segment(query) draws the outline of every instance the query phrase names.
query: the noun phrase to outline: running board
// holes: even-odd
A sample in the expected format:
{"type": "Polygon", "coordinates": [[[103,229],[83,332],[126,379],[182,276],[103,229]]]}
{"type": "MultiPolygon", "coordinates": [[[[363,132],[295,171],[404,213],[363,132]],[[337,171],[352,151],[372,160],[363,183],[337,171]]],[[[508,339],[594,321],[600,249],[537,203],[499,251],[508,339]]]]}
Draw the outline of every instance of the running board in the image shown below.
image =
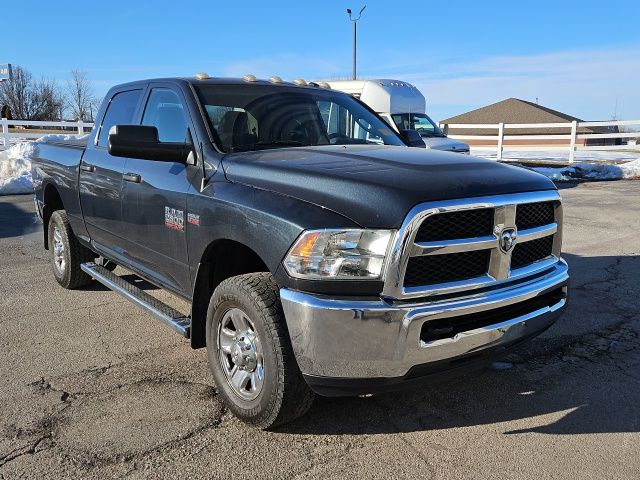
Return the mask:
{"type": "Polygon", "coordinates": [[[93,278],[115,292],[119,294],[168,325],[172,329],[186,338],[190,338],[190,317],[186,316],[127,281],[116,275],[105,268],[92,262],[81,263],[81,269],[93,278]]]}

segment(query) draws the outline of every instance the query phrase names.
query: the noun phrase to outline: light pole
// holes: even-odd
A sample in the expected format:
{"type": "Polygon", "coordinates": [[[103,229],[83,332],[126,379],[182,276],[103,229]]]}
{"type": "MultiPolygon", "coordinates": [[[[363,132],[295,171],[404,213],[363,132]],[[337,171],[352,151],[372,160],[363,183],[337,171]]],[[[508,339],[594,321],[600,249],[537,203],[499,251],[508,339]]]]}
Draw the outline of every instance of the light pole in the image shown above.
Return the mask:
{"type": "Polygon", "coordinates": [[[352,77],[355,81],[357,77],[356,65],[357,59],[356,61],[357,43],[357,21],[361,18],[362,14],[366,7],[366,5],[364,5],[359,12],[357,18],[352,17],[352,10],[348,9],[346,10],[349,17],[353,24],[353,70],[352,77]]]}

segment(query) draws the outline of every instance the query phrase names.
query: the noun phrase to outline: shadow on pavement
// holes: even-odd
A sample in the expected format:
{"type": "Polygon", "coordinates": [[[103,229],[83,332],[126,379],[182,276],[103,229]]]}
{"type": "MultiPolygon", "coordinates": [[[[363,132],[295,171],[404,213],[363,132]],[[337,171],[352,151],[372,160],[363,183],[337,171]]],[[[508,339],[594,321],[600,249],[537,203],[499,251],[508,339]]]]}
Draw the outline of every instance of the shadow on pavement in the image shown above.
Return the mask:
{"type": "Polygon", "coordinates": [[[25,196],[17,197],[7,197],[7,200],[0,196],[0,238],[8,238],[26,235],[34,232],[41,231],[42,225],[39,221],[34,211],[34,207],[30,200],[32,196],[25,196]],[[26,198],[30,201],[23,201],[16,203],[15,198],[26,198]]]}
{"type": "Polygon", "coordinates": [[[590,314],[604,316],[607,308],[620,311],[606,325],[581,335],[548,334],[518,348],[498,360],[512,362],[514,367],[504,370],[485,369],[462,377],[412,390],[379,395],[368,398],[318,398],[308,415],[277,430],[282,433],[327,434],[377,434],[447,429],[492,424],[506,435],[533,432],[558,435],[615,432],[640,432],[640,324],[636,309],[607,306],[624,300],[614,296],[633,294],[633,291],[619,293],[619,273],[613,272],[607,287],[602,288],[597,278],[603,265],[619,265],[620,259],[626,259],[625,281],[634,290],[640,283],[640,257],[585,257],[566,255],[572,273],[569,307],[563,317],[571,325],[563,325],[562,330],[586,320],[590,314]],[[589,296],[592,300],[571,303],[571,296],[578,298],[578,293],[589,296]],[[594,290],[585,291],[585,284],[596,282],[594,290]],[[503,427],[502,422],[515,422],[503,427]]]}

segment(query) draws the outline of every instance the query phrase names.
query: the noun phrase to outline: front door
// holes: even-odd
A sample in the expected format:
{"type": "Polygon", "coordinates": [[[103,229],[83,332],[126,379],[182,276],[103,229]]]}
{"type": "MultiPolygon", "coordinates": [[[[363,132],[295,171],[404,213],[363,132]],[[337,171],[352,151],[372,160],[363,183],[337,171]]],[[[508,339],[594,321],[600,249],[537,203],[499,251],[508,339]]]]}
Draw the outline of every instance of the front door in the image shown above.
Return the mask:
{"type": "MultiPolygon", "coordinates": [[[[196,173],[196,167],[181,163],[127,158],[124,169],[122,194],[123,200],[123,223],[127,233],[127,256],[132,266],[149,278],[177,292],[188,296],[190,283],[189,265],[185,233],[187,220],[186,201],[190,184],[189,179],[196,173]]],[[[190,141],[188,114],[181,92],[168,86],[152,85],[147,98],[141,124],[157,127],[160,142],[183,143],[190,141]]]]}

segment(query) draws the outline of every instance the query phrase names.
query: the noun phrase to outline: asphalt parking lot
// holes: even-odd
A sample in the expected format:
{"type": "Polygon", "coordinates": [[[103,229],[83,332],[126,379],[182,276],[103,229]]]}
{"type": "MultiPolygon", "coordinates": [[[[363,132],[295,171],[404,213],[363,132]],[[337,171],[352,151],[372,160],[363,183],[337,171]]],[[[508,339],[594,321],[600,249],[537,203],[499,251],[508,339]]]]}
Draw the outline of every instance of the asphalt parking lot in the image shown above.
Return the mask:
{"type": "Polygon", "coordinates": [[[307,416],[274,432],[253,431],[223,409],[208,371],[204,350],[192,351],[187,342],[125,300],[97,284],[80,291],[65,291],[54,282],[30,196],[0,197],[0,478],[440,478],[572,478],[640,478],[640,181],[575,184],[562,190],[565,206],[565,256],[572,270],[570,309],[551,330],[502,360],[508,368],[487,370],[426,389],[364,398],[318,399],[307,416]]]}

